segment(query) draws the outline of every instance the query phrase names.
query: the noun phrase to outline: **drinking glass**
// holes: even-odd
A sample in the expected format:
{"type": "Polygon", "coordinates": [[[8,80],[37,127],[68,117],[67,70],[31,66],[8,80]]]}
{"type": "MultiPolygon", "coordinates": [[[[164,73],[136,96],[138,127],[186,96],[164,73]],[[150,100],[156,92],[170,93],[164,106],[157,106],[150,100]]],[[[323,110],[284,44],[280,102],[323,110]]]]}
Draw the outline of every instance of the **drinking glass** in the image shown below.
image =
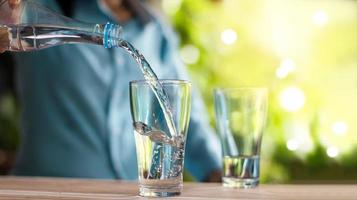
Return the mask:
{"type": "Polygon", "coordinates": [[[249,188],[255,187],[259,184],[260,162],[260,152],[262,136],[266,122],[267,110],[267,88],[227,88],[225,89],[216,89],[214,93],[216,121],[217,129],[221,139],[223,159],[223,178],[222,176],[223,185],[228,187],[249,188]]]}
{"type": "Polygon", "coordinates": [[[167,99],[161,95],[154,92],[151,87],[152,82],[144,81],[130,81],[130,95],[131,111],[133,122],[138,165],[139,183],[139,196],[171,196],[180,194],[183,186],[183,175],[184,153],[186,138],[190,116],[191,102],[191,83],[183,80],[159,80],[166,95],[167,99]],[[164,104],[169,105],[169,112],[163,112],[164,104]],[[168,124],[171,120],[173,127],[168,124]]]}

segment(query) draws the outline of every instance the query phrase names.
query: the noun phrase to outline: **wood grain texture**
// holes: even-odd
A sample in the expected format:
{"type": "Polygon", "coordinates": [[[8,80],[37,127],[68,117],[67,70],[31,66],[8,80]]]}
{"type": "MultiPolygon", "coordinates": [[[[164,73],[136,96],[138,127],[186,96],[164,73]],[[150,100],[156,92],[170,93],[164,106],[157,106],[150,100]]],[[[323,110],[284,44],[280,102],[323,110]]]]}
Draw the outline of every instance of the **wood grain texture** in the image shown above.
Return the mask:
{"type": "MultiPolygon", "coordinates": [[[[30,199],[45,200],[64,200],[101,199],[105,200],[118,199],[146,199],[138,196],[138,187],[136,182],[102,180],[80,179],[52,178],[18,177],[0,177],[0,200],[26,200],[30,199]]],[[[239,199],[246,199],[253,200],[258,199],[265,200],[298,200],[302,199],[323,200],[334,200],[339,199],[348,200],[357,199],[357,185],[262,185],[254,189],[234,189],[221,187],[221,184],[209,183],[184,183],[184,191],[180,196],[174,197],[170,197],[170,199],[183,199],[190,200],[196,199],[200,200],[207,199],[239,199]]]]}

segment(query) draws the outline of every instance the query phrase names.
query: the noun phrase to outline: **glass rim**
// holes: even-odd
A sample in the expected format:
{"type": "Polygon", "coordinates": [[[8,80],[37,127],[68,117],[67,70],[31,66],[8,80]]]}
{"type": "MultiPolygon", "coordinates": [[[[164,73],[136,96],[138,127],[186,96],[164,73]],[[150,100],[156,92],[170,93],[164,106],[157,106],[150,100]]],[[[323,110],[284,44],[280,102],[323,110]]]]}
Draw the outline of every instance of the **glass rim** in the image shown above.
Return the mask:
{"type": "MultiPolygon", "coordinates": [[[[160,83],[165,85],[172,84],[181,85],[179,84],[183,85],[187,84],[189,85],[193,84],[191,82],[187,80],[177,79],[158,79],[160,83]]],[[[129,85],[148,85],[149,83],[149,81],[145,80],[133,80],[129,82],[129,85]]]]}
{"type": "Polygon", "coordinates": [[[259,87],[228,87],[226,88],[222,87],[218,87],[214,88],[214,92],[216,93],[217,92],[268,92],[268,88],[267,87],[263,87],[257,86],[259,87]]]}

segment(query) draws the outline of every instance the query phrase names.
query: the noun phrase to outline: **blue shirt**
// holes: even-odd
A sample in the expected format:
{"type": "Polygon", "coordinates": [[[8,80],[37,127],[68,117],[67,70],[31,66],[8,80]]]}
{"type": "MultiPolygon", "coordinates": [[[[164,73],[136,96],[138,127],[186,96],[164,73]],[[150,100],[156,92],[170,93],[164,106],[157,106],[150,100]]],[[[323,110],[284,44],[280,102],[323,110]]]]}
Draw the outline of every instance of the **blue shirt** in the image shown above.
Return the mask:
{"type": "MultiPolygon", "coordinates": [[[[22,108],[22,142],[15,167],[13,173],[19,175],[104,178],[137,179],[137,166],[134,137],[130,113],[128,84],[130,80],[144,79],[137,65],[128,53],[121,49],[106,49],[101,46],[82,44],[59,46],[36,52],[16,54],[17,66],[17,82],[22,108]]],[[[124,37],[144,54],[159,78],[170,79],[189,79],[186,69],[177,56],[177,42],[172,31],[156,17],[150,22],[144,26],[134,20],[124,25],[124,37]]],[[[193,95],[192,110],[187,139],[185,159],[185,168],[198,180],[203,180],[213,170],[220,168],[220,151],[219,144],[209,125],[204,105],[198,93],[194,91],[193,95]]],[[[87,22],[104,23],[108,21],[116,22],[100,10],[96,0],[77,0],[74,7],[74,18],[87,22]]],[[[51,0],[47,0],[42,3],[58,11],[57,5],[51,0]]]]}

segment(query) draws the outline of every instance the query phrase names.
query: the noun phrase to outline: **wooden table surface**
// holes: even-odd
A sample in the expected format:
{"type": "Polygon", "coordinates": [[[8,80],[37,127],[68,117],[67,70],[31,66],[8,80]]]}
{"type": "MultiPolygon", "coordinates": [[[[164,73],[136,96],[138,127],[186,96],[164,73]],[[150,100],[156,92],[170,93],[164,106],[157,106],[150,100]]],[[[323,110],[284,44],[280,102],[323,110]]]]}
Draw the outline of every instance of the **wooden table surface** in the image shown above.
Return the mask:
{"type": "MultiPolygon", "coordinates": [[[[51,178],[17,177],[0,177],[0,200],[6,199],[17,200],[30,199],[43,200],[58,199],[65,200],[69,199],[73,200],[86,199],[111,199],[146,199],[138,196],[138,187],[136,182],[113,181],[103,180],[77,179],[51,178]]],[[[172,199],[197,199],[201,200],[206,199],[247,199],[251,200],[258,199],[282,199],[287,200],[292,199],[296,200],[313,199],[335,200],[342,199],[357,199],[357,185],[261,185],[257,188],[253,189],[234,189],[221,187],[221,184],[209,183],[184,183],[184,188],[183,193],[179,196],[169,198],[172,199]]]]}

